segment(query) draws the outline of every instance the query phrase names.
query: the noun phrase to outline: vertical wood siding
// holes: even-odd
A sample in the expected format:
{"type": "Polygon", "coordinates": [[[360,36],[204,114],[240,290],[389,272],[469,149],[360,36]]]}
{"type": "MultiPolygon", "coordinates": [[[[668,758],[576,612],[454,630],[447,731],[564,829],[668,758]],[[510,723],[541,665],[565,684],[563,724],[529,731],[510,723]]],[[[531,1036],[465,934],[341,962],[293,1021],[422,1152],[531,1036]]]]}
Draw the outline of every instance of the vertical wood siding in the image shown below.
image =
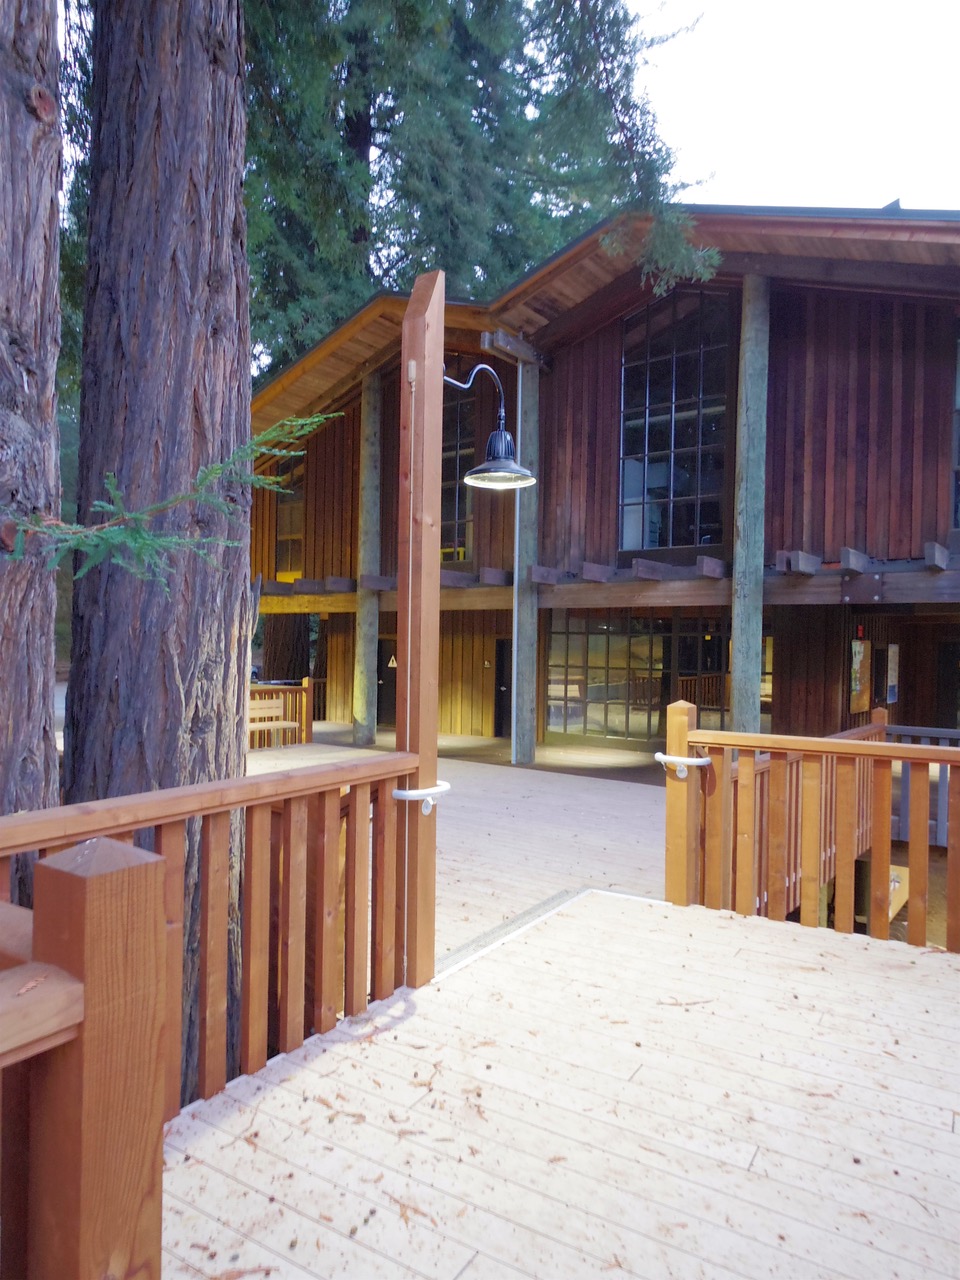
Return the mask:
{"type": "Polygon", "coordinates": [[[941,303],[785,288],[772,298],[767,468],[766,559],[771,563],[777,549],[802,549],[836,562],[844,545],[883,559],[921,558],[926,540],[946,541],[950,525],[949,477],[956,350],[956,323],[952,308],[941,303]]]}
{"type": "Polygon", "coordinates": [[[355,636],[355,619],[353,614],[330,615],[328,619],[326,705],[326,718],[337,723],[353,724],[353,671],[355,636]]]}
{"type": "Polygon", "coordinates": [[[251,517],[251,574],[254,578],[259,574],[266,580],[273,580],[276,576],[276,495],[268,490],[254,489],[251,517]]]}
{"type": "Polygon", "coordinates": [[[618,527],[622,324],[619,320],[554,354],[551,371],[541,375],[541,495],[541,562],[577,572],[585,561],[614,565],[620,536],[618,527]]]}
{"type": "Polygon", "coordinates": [[[510,614],[504,611],[448,611],[440,615],[439,729],[443,733],[488,736],[494,735],[496,659],[496,640],[510,636],[510,614]]]}
{"type": "Polygon", "coordinates": [[[329,576],[356,577],[356,550],[358,539],[359,473],[359,399],[353,399],[342,408],[341,412],[310,438],[307,446],[305,498],[305,577],[318,579],[329,576]]]}

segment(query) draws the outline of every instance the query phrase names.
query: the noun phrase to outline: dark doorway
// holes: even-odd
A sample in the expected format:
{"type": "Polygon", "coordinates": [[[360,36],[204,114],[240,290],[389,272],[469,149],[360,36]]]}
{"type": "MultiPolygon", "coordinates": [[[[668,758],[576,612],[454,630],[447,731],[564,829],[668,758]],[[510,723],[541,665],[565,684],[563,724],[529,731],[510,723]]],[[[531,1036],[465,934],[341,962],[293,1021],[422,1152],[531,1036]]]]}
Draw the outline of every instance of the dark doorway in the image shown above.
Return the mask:
{"type": "Polygon", "coordinates": [[[512,642],[507,639],[496,639],[495,675],[494,736],[508,739],[511,735],[512,711],[512,642]]]}
{"type": "Polygon", "coordinates": [[[937,702],[937,727],[955,729],[960,728],[960,642],[940,643],[938,659],[937,702]]]}
{"type": "Polygon", "coordinates": [[[397,643],[395,639],[382,639],[378,642],[377,701],[377,722],[379,727],[396,727],[397,675],[397,643]]]}

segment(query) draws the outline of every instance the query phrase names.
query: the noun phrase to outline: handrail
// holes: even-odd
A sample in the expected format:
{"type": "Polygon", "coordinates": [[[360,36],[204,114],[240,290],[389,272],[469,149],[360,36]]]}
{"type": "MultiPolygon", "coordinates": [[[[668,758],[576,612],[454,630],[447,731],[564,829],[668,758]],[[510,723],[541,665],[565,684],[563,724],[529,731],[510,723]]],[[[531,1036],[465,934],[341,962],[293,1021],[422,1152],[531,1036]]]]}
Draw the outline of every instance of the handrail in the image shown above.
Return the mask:
{"type": "Polygon", "coordinates": [[[760,751],[767,753],[788,751],[799,753],[823,754],[927,764],[944,762],[960,764],[960,748],[888,743],[863,739],[832,737],[824,739],[811,737],[737,733],[725,731],[691,730],[688,737],[690,745],[760,751]]]}
{"type": "Polygon", "coordinates": [[[0,1071],[76,1038],[83,1021],[84,1011],[84,984],[57,967],[32,961],[0,972],[0,1071]]]}
{"type": "Polygon", "coordinates": [[[406,776],[417,767],[419,756],[408,752],[380,752],[357,761],[325,763],[226,781],[211,781],[194,785],[87,802],[0,817],[0,858],[14,853],[67,841],[73,843],[112,831],[129,830],[215,813],[263,802],[309,795],[318,791],[373,782],[388,776],[406,776]]]}

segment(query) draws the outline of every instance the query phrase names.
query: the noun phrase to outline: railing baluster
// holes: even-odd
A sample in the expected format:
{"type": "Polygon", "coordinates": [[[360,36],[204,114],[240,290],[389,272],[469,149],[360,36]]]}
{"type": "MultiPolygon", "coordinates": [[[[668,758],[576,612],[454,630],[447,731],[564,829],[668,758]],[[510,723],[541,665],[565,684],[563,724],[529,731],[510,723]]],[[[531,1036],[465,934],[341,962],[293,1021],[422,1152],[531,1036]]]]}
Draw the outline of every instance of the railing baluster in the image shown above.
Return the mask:
{"type": "Polygon", "coordinates": [[[314,1027],[319,1033],[335,1027],[341,1005],[342,989],[338,959],[338,945],[340,917],[340,797],[338,789],[322,792],[319,798],[318,861],[315,925],[314,1027]]]}
{"type": "Polygon", "coordinates": [[[371,965],[373,999],[378,1000],[387,997],[395,990],[395,917],[397,901],[396,861],[395,856],[397,807],[391,792],[397,785],[397,779],[387,779],[380,782],[377,787],[374,816],[372,901],[372,920],[373,946],[371,965]]]}
{"type": "Polygon", "coordinates": [[[911,817],[909,831],[909,848],[908,853],[909,885],[907,940],[910,944],[922,946],[926,944],[928,897],[929,831],[930,780],[928,764],[913,763],[908,766],[908,781],[911,817]]]}
{"type": "Polygon", "coordinates": [[[803,926],[817,927],[819,919],[820,879],[822,841],[821,836],[822,804],[822,756],[804,753],[802,761],[801,798],[801,842],[800,861],[801,867],[800,918],[803,926]]]}
{"type": "MultiPolygon", "coordinates": [[[[395,877],[397,888],[394,916],[394,985],[397,989],[406,983],[406,902],[407,870],[406,852],[408,804],[404,804],[395,811],[396,821],[396,832],[394,853],[395,877]]],[[[400,787],[409,787],[409,779],[397,778],[400,787]]],[[[669,866],[669,850],[666,858],[669,866]]]]}
{"type": "Polygon", "coordinates": [[[769,842],[767,884],[767,914],[770,919],[783,921],[786,917],[787,853],[788,843],[787,839],[789,806],[788,795],[787,756],[783,753],[771,753],[769,788],[769,842]]]}
{"type": "Polygon", "coordinates": [[[836,779],[834,833],[836,851],[835,856],[835,885],[834,916],[835,928],[838,932],[853,933],[855,905],[854,899],[857,828],[858,791],[857,784],[857,760],[853,757],[835,758],[835,775],[836,779]]]}
{"type": "Polygon", "coordinates": [[[270,914],[270,848],[271,804],[259,804],[247,808],[243,887],[241,1028],[240,1035],[240,1068],[243,1073],[250,1074],[261,1069],[267,1060],[269,986],[270,914]]]}
{"type": "Polygon", "coordinates": [[[738,763],[737,831],[736,836],[736,911],[744,916],[757,914],[756,872],[757,853],[755,753],[751,751],[741,751],[738,763]]]}
{"type": "Polygon", "coordinates": [[[217,812],[203,817],[201,840],[201,884],[199,976],[199,1046],[198,1087],[201,1098],[209,1098],[224,1088],[226,1083],[227,1010],[228,893],[230,812],[217,812]]]}
{"type": "Polygon", "coordinates": [[[872,937],[889,939],[892,800],[892,762],[888,760],[873,760],[872,806],[872,838],[870,858],[871,899],[870,906],[869,931],[872,937]]]}
{"type": "Polygon", "coordinates": [[[348,1017],[363,1012],[368,1006],[369,868],[368,852],[370,845],[370,784],[361,784],[351,788],[347,822],[346,857],[346,914],[344,1011],[348,1017]]]}
{"type": "MultiPolygon", "coordinates": [[[[960,767],[950,765],[949,770],[949,795],[946,884],[946,945],[949,952],[960,952],[960,767]]],[[[944,782],[943,769],[941,765],[941,786],[944,782]]]]}
{"type": "Polygon", "coordinates": [[[182,1027],[182,1002],[184,931],[183,927],[186,826],[184,820],[160,825],[156,828],[155,845],[157,854],[165,859],[164,886],[164,903],[166,926],[166,1004],[164,1034],[165,1052],[165,1084],[164,1121],[169,1120],[179,1113],[181,1101],[182,1027]]]}
{"type": "Polygon", "coordinates": [[[712,762],[713,786],[707,795],[705,818],[705,865],[703,902],[706,906],[716,909],[729,908],[732,854],[732,813],[731,752],[722,748],[711,748],[708,753],[712,762]]]}
{"type": "Polygon", "coordinates": [[[303,1044],[304,1034],[305,923],[306,873],[307,797],[297,797],[284,801],[281,873],[279,968],[278,974],[279,1000],[278,1048],[281,1053],[289,1052],[303,1044]]]}

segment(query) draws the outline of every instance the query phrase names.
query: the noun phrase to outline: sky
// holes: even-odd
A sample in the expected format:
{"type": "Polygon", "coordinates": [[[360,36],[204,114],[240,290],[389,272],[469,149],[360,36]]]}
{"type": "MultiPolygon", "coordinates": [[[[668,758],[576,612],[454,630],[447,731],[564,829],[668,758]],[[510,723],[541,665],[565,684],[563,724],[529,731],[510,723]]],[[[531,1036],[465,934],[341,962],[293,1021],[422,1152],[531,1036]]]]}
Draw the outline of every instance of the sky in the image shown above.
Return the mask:
{"type": "Polygon", "coordinates": [[[694,29],[649,52],[640,76],[658,120],[660,136],[675,152],[674,180],[696,184],[679,197],[689,203],[879,208],[897,199],[907,209],[960,210],[960,2],[954,0],[672,0],[655,9],[649,0],[627,0],[649,36],[697,23],[694,29]]]}

